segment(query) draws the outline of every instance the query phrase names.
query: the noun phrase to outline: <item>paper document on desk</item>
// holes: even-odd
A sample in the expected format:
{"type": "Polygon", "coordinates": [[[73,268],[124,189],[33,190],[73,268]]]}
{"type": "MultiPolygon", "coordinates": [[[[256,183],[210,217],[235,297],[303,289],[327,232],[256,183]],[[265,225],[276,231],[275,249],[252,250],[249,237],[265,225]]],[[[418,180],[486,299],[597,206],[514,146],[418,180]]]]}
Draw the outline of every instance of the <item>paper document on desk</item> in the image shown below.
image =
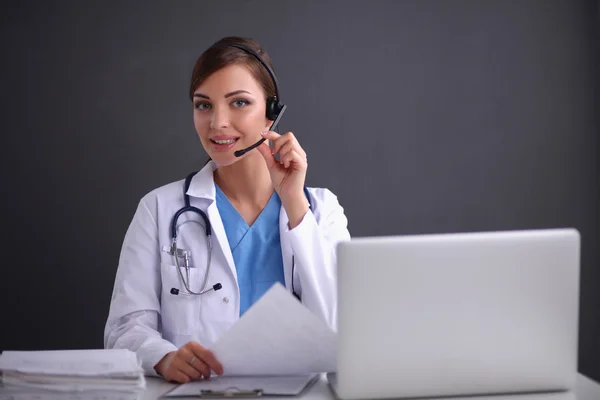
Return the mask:
{"type": "Polygon", "coordinates": [[[42,391],[28,390],[24,391],[19,389],[7,389],[0,386],[0,400],[141,400],[143,397],[143,392],[137,393],[125,393],[101,391],[102,392],[62,392],[42,391]]]}
{"type": "Polygon", "coordinates": [[[280,284],[277,283],[266,293],[239,319],[237,323],[218,340],[210,349],[223,366],[225,375],[269,375],[273,376],[286,375],[300,375],[314,373],[336,371],[336,333],[303,305],[280,284]]]}
{"type": "Polygon", "coordinates": [[[141,392],[145,387],[145,378],[140,364],[135,353],[124,349],[105,350],[101,349],[85,350],[16,351],[4,351],[0,356],[1,388],[0,395],[6,391],[17,391],[23,394],[30,393],[39,396],[43,393],[61,392],[63,396],[74,393],[81,395],[85,393],[102,392],[115,398],[132,398],[127,394],[141,392]]]}
{"type": "Polygon", "coordinates": [[[23,373],[56,375],[106,377],[137,377],[143,370],[140,365],[135,353],[121,349],[92,349],[90,350],[59,350],[37,351],[4,351],[0,356],[0,371],[10,371],[23,373]]]}
{"type": "Polygon", "coordinates": [[[316,378],[316,374],[311,375],[289,376],[235,377],[221,376],[205,380],[192,381],[178,386],[163,396],[166,397],[177,397],[208,396],[213,395],[225,397],[231,397],[236,394],[239,397],[246,397],[271,396],[275,395],[280,396],[291,396],[300,394],[308,384],[316,378]]]}

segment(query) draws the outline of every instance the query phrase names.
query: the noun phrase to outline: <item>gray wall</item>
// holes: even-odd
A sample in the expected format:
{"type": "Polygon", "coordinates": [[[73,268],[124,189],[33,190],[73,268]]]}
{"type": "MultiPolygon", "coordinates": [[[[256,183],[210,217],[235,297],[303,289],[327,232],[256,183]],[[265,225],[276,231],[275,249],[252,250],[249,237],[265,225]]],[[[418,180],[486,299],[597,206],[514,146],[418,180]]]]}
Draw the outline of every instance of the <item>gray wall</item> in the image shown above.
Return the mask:
{"type": "Polygon", "coordinates": [[[2,309],[0,349],[99,348],[122,239],[141,195],[201,167],[206,157],[195,134],[187,91],[193,63],[202,50],[223,35],[243,35],[257,38],[273,56],[287,110],[280,128],[295,131],[310,158],[308,184],[332,188],[345,208],[353,236],[539,228],[575,226],[583,235],[580,336],[580,370],[600,381],[600,247],[600,187],[598,173],[598,1],[448,1],[373,1],[357,2],[277,1],[201,2],[197,1],[66,2],[15,3],[2,11],[2,96],[3,268],[0,290],[2,309]]]}

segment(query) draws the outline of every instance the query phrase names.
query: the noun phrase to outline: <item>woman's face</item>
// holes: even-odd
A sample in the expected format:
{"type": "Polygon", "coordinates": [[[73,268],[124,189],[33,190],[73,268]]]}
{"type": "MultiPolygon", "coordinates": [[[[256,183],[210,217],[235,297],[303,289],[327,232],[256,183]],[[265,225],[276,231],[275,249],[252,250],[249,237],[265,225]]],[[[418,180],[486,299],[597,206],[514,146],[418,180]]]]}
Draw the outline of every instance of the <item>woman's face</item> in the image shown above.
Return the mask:
{"type": "Polygon", "coordinates": [[[234,151],[243,149],[250,146],[262,138],[260,133],[270,126],[266,116],[266,100],[263,88],[244,65],[234,64],[217,71],[211,75],[194,91],[193,104],[194,125],[203,146],[207,153],[218,166],[230,165],[239,159],[246,157],[250,152],[239,158],[234,156],[234,151]]]}

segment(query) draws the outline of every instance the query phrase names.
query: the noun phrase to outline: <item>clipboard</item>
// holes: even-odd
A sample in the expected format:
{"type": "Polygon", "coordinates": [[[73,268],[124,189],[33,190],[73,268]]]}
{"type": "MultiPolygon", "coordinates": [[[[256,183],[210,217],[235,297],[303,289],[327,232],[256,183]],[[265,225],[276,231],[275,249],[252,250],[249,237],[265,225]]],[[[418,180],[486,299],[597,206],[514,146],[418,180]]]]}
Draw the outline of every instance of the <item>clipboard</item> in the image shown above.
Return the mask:
{"type": "Polygon", "coordinates": [[[189,397],[211,399],[234,398],[258,398],[272,396],[296,396],[300,394],[317,380],[319,374],[311,374],[307,375],[287,376],[222,376],[214,377],[209,380],[203,379],[194,381],[179,385],[163,395],[161,398],[168,399],[189,397]]]}
{"type": "MultiPolygon", "coordinates": [[[[231,388],[222,391],[202,390],[199,394],[195,395],[189,395],[198,398],[213,399],[230,398],[254,398],[261,397],[265,394],[261,389],[253,390],[239,390],[236,388],[231,388]]],[[[183,397],[182,395],[177,397],[183,397]]]]}

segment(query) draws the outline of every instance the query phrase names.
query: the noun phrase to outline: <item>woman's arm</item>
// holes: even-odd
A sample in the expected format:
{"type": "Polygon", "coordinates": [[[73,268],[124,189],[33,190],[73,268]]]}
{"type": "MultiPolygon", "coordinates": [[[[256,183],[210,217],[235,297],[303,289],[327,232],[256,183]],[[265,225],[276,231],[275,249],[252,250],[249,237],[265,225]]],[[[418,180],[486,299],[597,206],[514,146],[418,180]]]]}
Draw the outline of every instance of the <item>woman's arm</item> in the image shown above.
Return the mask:
{"type": "Polygon", "coordinates": [[[125,236],[120,255],[108,317],[104,334],[104,348],[125,348],[135,352],[141,360],[144,371],[149,375],[157,375],[154,366],[169,352],[176,351],[177,347],[168,341],[163,339],[160,330],[160,309],[161,283],[159,251],[157,224],[143,198],[139,204],[125,236]]]}
{"type": "Polygon", "coordinates": [[[298,282],[294,282],[295,289],[301,288],[301,300],[309,309],[333,329],[337,330],[337,262],[336,247],[338,242],[350,240],[350,234],[347,228],[348,222],[343,209],[339,203],[337,197],[327,189],[315,189],[315,197],[322,199],[319,205],[321,217],[318,222],[312,211],[308,211],[297,226],[282,233],[291,244],[295,263],[294,272],[299,277],[298,282]]]}

